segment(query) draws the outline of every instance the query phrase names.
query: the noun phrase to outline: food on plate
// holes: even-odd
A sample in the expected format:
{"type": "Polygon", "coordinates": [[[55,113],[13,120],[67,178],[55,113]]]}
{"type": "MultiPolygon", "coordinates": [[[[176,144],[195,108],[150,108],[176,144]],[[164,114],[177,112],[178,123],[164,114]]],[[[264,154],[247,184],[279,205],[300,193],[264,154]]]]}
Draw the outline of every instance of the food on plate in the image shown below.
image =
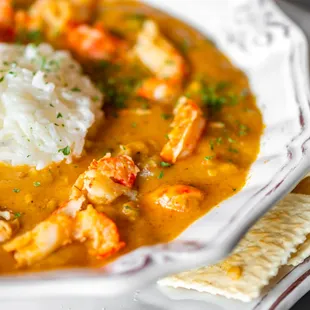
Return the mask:
{"type": "Polygon", "coordinates": [[[155,190],[151,195],[154,203],[166,208],[180,212],[187,212],[194,208],[198,206],[203,199],[204,195],[201,191],[191,186],[183,185],[164,185],[155,190]]]}
{"type": "Polygon", "coordinates": [[[69,164],[73,157],[79,157],[82,153],[87,132],[98,121],[103,119],[101,108],[102,104],[102,95],[89,78],[81,74],[81,67],[71,56],[67,51],[55,51],[50,45],[44,44],[37,46],[30,44],[23,46],[2,43],[0,47],[0,69],[1,73],[0,94],[1,117],[0,134],[1,141],[0,150],[0,161],[13,165],[31,165],[41,169],[54,162],[59,162],[65,159],[69,164]]]}
{"type": "Polygon", "coordinates": [[[186,65],[184,57],[181,54],[161,33],[156,23],[151,20],[146,20],[143,24],[140,32],[138,33],[137,42],[134,48],[135,53],[140,60],[155,76],[142,81],[142,85],[138,89],[138,94],[143,97],[157,101],[166,101],[176,96],[181,87],[186,74],[186,65]]]}
{"type": "Polygon", "coordinates": [[[200,138],[202,134],[206,124],[206,120],[204,116],[202,111],[196,102],[192,100],[185,97],[181,97],[178,102],[176,107],[174,110],[174,118],[171,124],[172,129],[168,136],[168,141],[163,148],[160,155],[164,160],[171,163],[175,163],[178,158],[181,159],[191,155],[194,150],[198,144],[200,138]]]}
{"type": "Polygon", "coordinates": [[[37,0],[28,5],[18,1],[2,0],[0,7],[0,256],[0,274],[74,267],[100,267],[122,255],[139,247],[171,241],[192,223],[212,208],[237,192],[244,186],[250,167],[258,155],[263,126],[262,117],[245,75],[231,64],[209,39],[182,22],[144,4],[134,1],[55,0],[37,0]]]}
{"type": "Polygon", "coordinates": [[[20,226],[18,218],[21,214],[14,214],[12,211],[8,210],[0,210],[0,242],[3,242],[9,240],[18,230],[20,226]]]}
{"type": "Polygon", "coordinates": [[[298,247],[304,243],[310,231],[310,196],[299,194],[290,194],[275,206],[262,218],[256,223],[240,242],[236,248],[230,256],[217,264],[182,273],[168,277],[159,281],[161,285],[191,289],[241,300],[247,302],[260,296],[263,289],[278,272],[281,266],[291,263],[290,257],[299,256],[298,253],[304,250],[298,247]]]}

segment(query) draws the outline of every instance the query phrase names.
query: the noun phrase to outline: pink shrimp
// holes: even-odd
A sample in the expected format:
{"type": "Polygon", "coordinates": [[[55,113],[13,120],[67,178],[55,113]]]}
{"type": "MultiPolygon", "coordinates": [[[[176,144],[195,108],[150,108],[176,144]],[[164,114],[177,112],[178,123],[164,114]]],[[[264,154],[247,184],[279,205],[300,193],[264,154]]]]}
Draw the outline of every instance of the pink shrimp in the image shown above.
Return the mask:
{"type": "Polygon", "coordinates": [[[191,186],[183,185],[164,185],[154,191],[151,195],[153,201],[163,207],[172,210],[179,212],[184,212],[188,211],[193,208],[198,206],[204,198],[204,194],[199,190],[191,186]]]}
{"type": "Polygon", "coordinates": [[[64,246],[75,240],[82,242],[86,242],[90,254],[99,257],[105,257],[114,253],[121,249],[125,244],[121,242],[117,228],[114,222],[104,214],[96,211],[90,203],[109,203],[128,191],[133,185],[137,174],[139,170],[129,156],[125,155],[120,155],[114,158],[109,155],[97,161],[94,160],[86,171],[80,175],[72,188],[69,200],[61,205],[52,215],[31,230],[15,238],[11,241],[3,245],[4,250],[8,252],[13,252],[16,260],[19,266],[31,265],[41,260],[59,248],[64,246]]]}
{"type": "Polygon", "coordinates": [[[134,52],[140,60],[155,76],[149,79],[146,79],[138,90],[138,95],[156,101],[165,101],[174,97],[180,90],[184,79],[187,73],[185,61],[181,54],[177,50],[161,33],[156,23],[151,20],[145,21],[141,31],[138,36],[137,42],[134,48],[134,52]]]}
{"type": "Polygon", "coordinates": [[[185,97],[181,97],[174,111],[174,119],[171,125],[172,129],[168,136],[169,140],[163,148],[160,155],[164,160],[168,162],[175,163],[177,159],[181,159],[187,157],[193,152],[196,147],[204,129],[206,125],[206,121],[200,108],[194,101],[185,97]]]}
{"type": "Polygon", "coordinates": [[[76,26],[71,26],[68,30],[67,38],[68,46],[82,58],[88,58],[94,60],[107,60],[112,61],[116,59],[126,48],[126,43],[109,33],[100,22],[93,26],[91,26],[84,24],[76,26]]]}

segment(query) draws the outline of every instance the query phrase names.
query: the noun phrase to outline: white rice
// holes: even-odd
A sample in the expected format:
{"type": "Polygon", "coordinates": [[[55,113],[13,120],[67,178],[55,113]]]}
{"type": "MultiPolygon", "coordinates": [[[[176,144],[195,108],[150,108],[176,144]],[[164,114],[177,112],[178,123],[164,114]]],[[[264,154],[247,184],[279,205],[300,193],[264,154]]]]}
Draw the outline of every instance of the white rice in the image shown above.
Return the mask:
{"type": "Polygon", "coordinates": [[[102,94],[97,90],[88,77],[83,75],[80,65],[65,51],[54,51],[50,45],[42,44],[38,46],[30,45],[25,46],[0,43],[0,161],[13,165],[27,165],[36,166],[37,169],[41,169],[53,162],[59,162],[65,159],[67,163],[71,162],[73,157],[77,157],[81,155],[88,130],[97,120],[103,117],[101,110],[102,102],[102,94]]]}

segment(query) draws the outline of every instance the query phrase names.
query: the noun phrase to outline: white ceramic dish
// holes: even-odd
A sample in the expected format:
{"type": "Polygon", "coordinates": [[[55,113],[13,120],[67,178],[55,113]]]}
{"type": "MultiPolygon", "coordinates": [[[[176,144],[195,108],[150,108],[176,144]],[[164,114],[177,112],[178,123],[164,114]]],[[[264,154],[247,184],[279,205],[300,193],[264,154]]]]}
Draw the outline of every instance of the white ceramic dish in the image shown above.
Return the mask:
{"type": "Polygon", "coordinates": [[[190,226],[179,238],[168,244],[141,248],[119,259],[105,268],[94,270],[66,270],[15,277],[0,278],[0,297],[21,297],[61,295],[107,296],[116,295],[151,282],[166,274],[213,262],[227,255],[251,225],[265,213],[278,200],[291,189],[304,174],[310,170],[310,117],[308,79],[307,43],[304,35],[275,5],[272,0],[172,0],[168,1],[146,0],[145,1],[186,21],[213,39],[222,51],[228,55],[233,62],[247,73],[253,90],[257,97],[258,104],[262,111],[266,127],[261,143],[261,151],[256,161],[252,166],[247,184],[242,190],[190,226]]]}

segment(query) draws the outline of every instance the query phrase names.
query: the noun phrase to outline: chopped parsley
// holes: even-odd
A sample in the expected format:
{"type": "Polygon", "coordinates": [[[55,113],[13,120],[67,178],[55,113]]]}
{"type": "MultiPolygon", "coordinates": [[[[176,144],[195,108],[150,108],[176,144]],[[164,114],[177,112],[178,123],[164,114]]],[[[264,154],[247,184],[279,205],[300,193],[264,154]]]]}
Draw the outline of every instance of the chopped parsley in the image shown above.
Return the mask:
{"type": "Polygon", "coordinates": [[[187,41],[189,40],[184,39],[183,41],[179,43],[179,47],[180,51],[184,54],[187,54],[189,50],[190,46],[189,42],[187,41]]]}
{"type": "Polygon", "coordinates": [[[77,87],[74,87],[70,90],[73,92],[81,92],[81,89],[77,87]]]}
{"type": "Polygon", "coordinates": [[[13,191],[15,193],[19,193],[20,191],[20,189],[16,188],[14,188],[13,191]]]}
{"type": "Polygon", "coordinates": [[[51,107],[56,107],[52,104],[50,104],[51,107]]]}
{"type": "Polygon", "coordinates": [[[209,160],[211,160],[215,157],[213,156],[205,156],[204,159],[208,161],[209,160]]]}
{"type": "Polygon", "coordinates": [[[243,136],[247,135],[249,131],[249,127],[246,125],[239,122],[237,122],[238,128],[239,129],[238,134],[239,136],[243,136]]]}
{"type": "Polygon", "coordinates": [[[98,102],[99,98],[98,96],[95,96],[91,98],[92,100],[96,102],[97,100],[98,102]]]}
{"type": "Polygon", "coordinates": [[[228,142],[231,143],[236,143],[236,140],[232,139],[233,138],[228,137],[228,142]]]}
{"type": "Polygon", "coordinates": [[[2,82],[3,81],[5,77],[4,76],[0,78],[0,82],[2,82]]]}
{"type": "Polygon", "coordinates": [[[17,218],[21,217],[22,213],[20,212],[15,212],[14,215],[15,218],[17,218]]]}
{"type": "Polygon", "coordinates": [[[238,190],[236,188],[232,188],[233,192],[234,191],[238,190]]]}
{"type": "Polygon", "coordinates": [[[160,166],[163,167],[170,167],[173,165],[170,163],[166,162],[162,161],[161,163],[160,161],[160,166]]]}
{"type": "Polygon", "coordinates": [[[150,107],[148,103],[143,103],[141,106],[142,109],[146,110],[150,108],[150,107]]]}
{"type": "Polygon", "coordinates": [[[42,42],[43,40],[43,33],[41,31],[37,30],[35,30],[27,32],[27,40],[29,40],[31,42],[38,44],[42,42]]]}
{"type": "Polygon", "coordinates": [[[210,149],[213,150],[214,150],[214,140],[210,140],[209,143],[210,149]]]}
{"type": "Polygon", "coordinates": [[[158,176],[157,178],[160,179],[162,179],[164,175],[164,171],[161,171],[158,176]]]}
{"type": "Polygon", "coordinates": [[[33,181],[33,185],[36,187],[42,186],[40,185],[42,184],[38,181],[34,182],[33,181]]]}
{"type": "Polygon", "coordinates": [[[218,137],[217,139],[216,137],[216,143],[217,145],[221,145],[223,142],[223,141],[222,137],[218,137]]]}
{"type": "Polygon", "coordinates": [[[145,15],[141,13],[137,13],[133,14],[129,14],[127,17],[128,19],[138,21],[140,23],[144,22],[146,19],[147,18],[146,15],[145,15]]]}
{"type": "Polygon", "coordinates": [[[57,119],[60,118],[62,118],[64,116],[60,113],[57,114],[57,119]]]}
{"type": "MultiPolygon", "coordinates": [[[[202,78],[197,81],[200,85],[199,90],[195,91],[196,95],[200,96],[202,104],[211,109],[211,112],[216,112],[221,110],[224,105],[227,106],[236,105],[239,101],[239,96],[231,93],[227,93],[227,91],[231,85],[231,83],[227,81],[221,81],[216,83],[212,82],[208,82],[202,78]]],[[[188,97],[191,97],[193,95],[190,90],[187,94],[188,97]]]]}
{"type": "Polygon", "coordinates": [[[167,120],[171,118],[173,116],[171,114],[163,113],[162,112],[161,117],[162,119],[167,120]]]}
{"type": "Polygon", "coordinates": [[[229,147],[228,151],[232,153],[239,153],[239,151],[235,148],[229,147]]]}
{"type": "Polygon", "coordinates": [[[71,150],[69,146],[64,147],[66,148],[60,149],[59,148],[58,152],[62,152],[65,156],[68,156],[71,152],[71,150]]]}
{"type": "Polygon", "coordinates": [[[131,125],[132,128],[136,128],[137,127],[137,123],[135,122],[134,121],[131,125]]]}
{"type": "Polygon", "coordinates": [[[169,135],[167,134],[165,134],[165,138],[168,139],[169,139],[169,135]]]}
{"type": "Polygon", "coordinates": [[[45,69],[47,60],[45,56],[42,56],[41,61],[42,59],[41,63],[40,70],[44,70],[45,69]]]}

